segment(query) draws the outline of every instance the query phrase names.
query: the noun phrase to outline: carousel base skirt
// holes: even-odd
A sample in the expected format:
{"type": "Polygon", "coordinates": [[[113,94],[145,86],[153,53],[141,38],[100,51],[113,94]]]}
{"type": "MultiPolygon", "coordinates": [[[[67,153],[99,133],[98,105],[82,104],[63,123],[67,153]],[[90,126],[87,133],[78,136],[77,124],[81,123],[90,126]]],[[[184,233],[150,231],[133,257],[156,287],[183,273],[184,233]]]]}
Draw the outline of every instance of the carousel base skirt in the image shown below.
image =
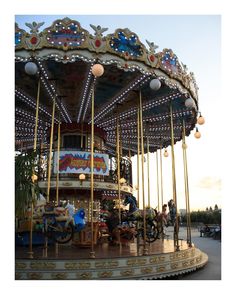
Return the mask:
{"type": "Polygon", "coordinates": [[[91,258],[91,247],[82,247],[74,244],[66,245],[48,245],[48,247],[33,247],[33,258],[29,258],[28,248],[24,247],[16,247],[16,256],[15,276],[16,280],[91,280],[103,280],[152,279],[160,279],[178,275],[197,270],[207,264],[208,260],[208,256],[193,245],[190,248],[185,241],[179,241],[179,250],[177,251],[172,240],[158,240],[153,243],[144,245],[136,241],[133,243],[112,245],[105,243],[94,246],[94,258],[91,258]]]}

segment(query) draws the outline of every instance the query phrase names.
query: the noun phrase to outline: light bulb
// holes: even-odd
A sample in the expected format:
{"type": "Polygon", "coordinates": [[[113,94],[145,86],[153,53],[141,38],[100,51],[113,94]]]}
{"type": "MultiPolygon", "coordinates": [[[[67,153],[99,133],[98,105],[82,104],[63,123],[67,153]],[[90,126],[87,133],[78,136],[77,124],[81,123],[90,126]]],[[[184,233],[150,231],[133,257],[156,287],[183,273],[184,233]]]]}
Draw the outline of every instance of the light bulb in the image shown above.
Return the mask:
{"type": "Polygon", "coordinates": [[[197,130],[199,129],[197,127],[196,130],[195,135],[194,133],[195,138],[199,139],[201,137],[201,133],[197,130]]]}
{"type": "Polygon", "coordinates": [[[38,69],[37,65],[36,64],[32,62],[29,62],[25,64],[25,72],[29,75],[35,75],[37,73],[38,69]]]}
{"type": "Polygon", "coordinates": [[[92,66],[92,73],[95,77],[99,77],[103,75],[104,71],[104,67],[100,64],[96,64],[92,66]]]}
{"type": "Polygon", "coordinates": [[[197,120],[197,122],[199,125],[203,125],[205,122],[205,118],[201,115],[200,115],[197,120]]]}
{"type": "Polygon", "coordinates": [[[161,85],[161,84],[160,80],[156,78],[156,79],[151,80],[149,85],[151,89],[156,91],[160,89],[161,85]]]}
{"type": "Polygon", "coordinates": [[[183,143],[182,146],[183,149],[187,149],[187,147],[188,147],[186,143],[183,143]]]}
{"type": "Polygon", "coordinates": [[[38,177],[37,175],[33,174],[31,178],[33,183],[36,181],[37,181],[38,177]]]}
{"type": "Polygon", "coordinates": [[[164,153],[164,157],[168,157],[169,155],[167,149],[165,149],[164,153]]]}
{"type": "Polygon", "coordinates": [[[185,106],[188,108],[193,108],[194,104],[194,102],[192,98],[187,98],[185,101],[185,106]]]}

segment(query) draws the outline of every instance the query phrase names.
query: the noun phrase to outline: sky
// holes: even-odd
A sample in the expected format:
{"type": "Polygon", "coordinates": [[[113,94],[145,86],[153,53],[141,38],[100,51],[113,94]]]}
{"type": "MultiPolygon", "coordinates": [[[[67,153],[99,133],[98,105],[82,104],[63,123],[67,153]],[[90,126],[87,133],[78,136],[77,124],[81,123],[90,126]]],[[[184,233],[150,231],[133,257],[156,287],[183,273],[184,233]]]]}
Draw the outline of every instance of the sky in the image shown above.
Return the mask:
{"type": "MultiPolygon", "coordinates": [[[[1,8],[0,24],[2,29],[0,41],[1,63],[1,88],[0,127],[1,141],[0,147],[1,163],[1,193],[3,208],[1,216],[5,226],[1,227],[4,240],[0,245],[2,278],[1,289],[8,292],[14,291],[18,294],[38,294],[61,291],[62,286],[64,290],[79,291],[102,293],[108,287],[114,295],[122,292],[120,285],[113,282],[83,282],[29,282],[14,281],[14,147],[14,46],[13,42],[15,15],[52,15],[71,14],[84,15],[80,19],[81,25],[91,31],[88,23],[96,23],[110,28],[127,27],[134,30],[144,43],[145,39],[157,43],[160,49],[167,47],[172,48],[182,62],[186,64],[190,70],[194,72],[199,88],[199,97],[200,109],[206,120],[205,124],[199,129],[202,134],[202,138],[196,141],[192,134],[187,140],[188,148],[187,152],[190,188],[190,208],[217,204],[223,207],[222,264],[222,281],[192,281],[190,286],[187,281],[168,281],[168,287],[164,281],[135,282],[135,294],[142,294],[155,291],[160,292],[183,292],[187,287],[191,294],[199,294],[199,287],[215,294],[221,294],[235,282],[232,260],[232,252],[235,236],[233,232],[234,217],[233,210],[235,194],[235,142],[234,138],[235,114],[235,59],[233,55],[235,50],[235,31],[236,23],[234,1],[230,0],[177,0],[162,1],[158,0],[122,0],[118,1],[100,0],[89,0],[85,1],[73,0],[62,1],[57,0],[34,2],[27,0],[7,0],[1,8]],[[135,22],[135,27],[130,21],[136,15],[146,15],[145,22],[135,22]],[[169,15],[168,21],[156,23],[150,21],[150,15],[155,15],[156,22],[169,15]],[[121,15],[120,22],[112,16],[106,25],[104,15],[121,15]],[[185,24],[173,20],[182,15],[187,15],[185,24]],[[94,15],[92,21],[85,15],[94,15]],[[202,20],[196,16],[203,16],[202,20]]],[[[181,180],[177,179],[178,195],[178,207],[182,207],[181,202],[182,197],[180,192],[183,188],[181,180]]],[[[165,176],[167,183],[164,187],[167,200],[172,192],[167,193],[167,189],[172,185],[169,176],[165,176]]],[[[180,176],[182,172],[181,165],[181,151],[178,158],[176,146],[176,161],[181,172],[176,174],[180,176]]],[[[124,281],[122,285],[126,292],[130,290],[128,282],[124,281]]],[[[170,157],[165,162],[166,170],[170,170],[170,157]]]]}
{"type": "MultiPolygon", "coordinates": [[[[122,15],[55,15],[51,16],[47,15],[16,15],[16,21],[21,28],[29,32],[29,28],[24,24],[27,22],[46,22],[40,29],[41,30],[51,25],[53,21],[67,16],[80,22],[81,26],[93,33],[90,24],[99,25],[109,29],[105,34],[113,33],[118,28],[128,28],[139,36],[142,43],[146,44],[146,40],[153,42],[159,46],[158,51],[167,48],[171,48],[181,61],[188,66],[188,70],[194,72],[199,89],[199,108],[206,121],[205,125],[199,126],[202,137],[198,140],[193,136],[194,132],[186,139],[188,146],[187,152],[189,176],[190,198],[190,204],[191,210],[203,210],[207,207],[214,207],[216,203],[218,207],[222,207],[221,188],[221,182],[222,178],[220,165],[218,140],[217,136],[217,123],[220,110],[220,104],[221,86],[220,79],[221,71],[220,67],[221,63],[221,17],[217,15],[130,15],[126,16],[122,15]]],[[[185,209],[185,197],[183,171],[183,164],[181,143],[175,146],[177,190],[177,203],[179,209],[185,209]]],[[[171,162],[171,156],[167,158],[163,158],[163,180],[164,204],[173,197],[172,189],[171,162]]],[[[156,162],[156,155],[151,153],[150,158],[150,194],[152,207],[157,207],[156,162]]],[[[133,185],[137,184],[136,169],[136,156],[133,160],[133,185]]],[[[147,182],[145,182],[145,198],[147,198],[147,182]]],[[[147,169],[145,166],[145,179],[147,179],[147,169]]]]}

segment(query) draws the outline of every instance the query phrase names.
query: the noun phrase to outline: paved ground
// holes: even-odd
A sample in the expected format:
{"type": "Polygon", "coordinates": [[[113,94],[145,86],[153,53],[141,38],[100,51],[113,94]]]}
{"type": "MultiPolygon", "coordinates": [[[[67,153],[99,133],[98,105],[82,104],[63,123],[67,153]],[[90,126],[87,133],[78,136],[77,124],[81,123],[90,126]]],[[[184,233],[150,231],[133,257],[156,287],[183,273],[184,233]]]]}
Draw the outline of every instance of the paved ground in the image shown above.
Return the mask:
{"type": "MultiPolygon", "coordinates": [[[[191,232],[192,237],[192,241],[197,248],[198,248],[207,254],[209,260],[207,265],[203,268],[195,272],[190,273],[186,275],[176,278],[174,279],[183,280],[221,280],[221,241],[208,237],[200,237],[200,232],[196,229],[192,229],[191,232]]],[[[180,229],[179,238],[184,237],[182,238],[186,239],[186,231],[185,227],[180,229]]],[[[173,229],[169,228],[167,228],[168,233],[171,235],[173,231],[173,229]]]]}

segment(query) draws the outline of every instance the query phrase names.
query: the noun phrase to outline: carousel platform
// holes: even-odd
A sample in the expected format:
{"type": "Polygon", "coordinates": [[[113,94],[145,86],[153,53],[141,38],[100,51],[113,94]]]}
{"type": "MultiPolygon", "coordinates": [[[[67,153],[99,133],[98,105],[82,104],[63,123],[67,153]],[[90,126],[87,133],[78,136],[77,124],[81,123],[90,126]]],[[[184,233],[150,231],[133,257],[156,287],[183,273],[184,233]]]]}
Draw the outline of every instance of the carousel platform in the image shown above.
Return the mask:
{"type": "Polygon", "coordinates": [[[207,264],[208,260],[208,256],[193,245],[189,248],[186,241],[180,240],[180,251],[174,251],[174,241],[170,239],[166,240],[158,240],[151,244],[146,244],[147,254],[143,256],[143,244],[138,246],[137,242],[126,244],[111,245],[108,243],[99,244],[94,246],[95,258],[90,258],[91,247],[82,248],[75,245],[60,245],[57,247],[54,245],[49,245],[46,252],[44,247],[33,247],[34,258],[28,258],[27,247],[16,247],[16,252],[15,279],[18,280],[119,280],[161,279],[186,273],[197,270],[207,264]]]}

